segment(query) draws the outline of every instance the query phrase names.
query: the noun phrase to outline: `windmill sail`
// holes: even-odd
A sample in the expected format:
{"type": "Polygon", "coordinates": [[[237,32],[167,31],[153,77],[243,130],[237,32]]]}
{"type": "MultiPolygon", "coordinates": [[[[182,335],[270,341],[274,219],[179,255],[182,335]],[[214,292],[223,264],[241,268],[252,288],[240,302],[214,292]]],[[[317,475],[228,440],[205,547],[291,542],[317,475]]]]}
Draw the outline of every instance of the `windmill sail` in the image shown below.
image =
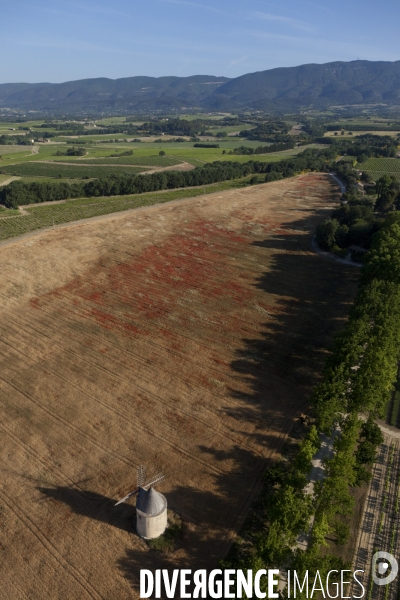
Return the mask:
{"type": "Polygon", "coordinates": [[[124,502],[139,492],[139,488],[134,491],[133,491],[128,494],[123,498],[114,505],[117,506],[122,503],[124,502]]]}
{"type": "Polygon", "coordinates": [[[161,473],[158,474],[149,481],[143,483],[139,483],[139,482],[144,480],[145,473],[145,469],[142,465],[138,470],[138,485],[137,489],[129,493],[123,498],[114,505],[117,506],[130,498],[135,495],[139,492],[141,488],[147,490],[152,486],[159,483],[165,479],[164,475],[161,473]]]}
{"type": "Polygon", "coordinates": [[[143,487],[146,477],[146,469],[144,465],[140,465],[140,466],[137,471],[137,487],[143,487]]]}
{"type": "Polygon", "coordinates": [[[165,478],[163,474],[161,473],[157,474],[152,480],[147,482],[141,486],[142,488],[147,490],[150,486],[154,486],[157,483],[161,483],[165,478]]]}

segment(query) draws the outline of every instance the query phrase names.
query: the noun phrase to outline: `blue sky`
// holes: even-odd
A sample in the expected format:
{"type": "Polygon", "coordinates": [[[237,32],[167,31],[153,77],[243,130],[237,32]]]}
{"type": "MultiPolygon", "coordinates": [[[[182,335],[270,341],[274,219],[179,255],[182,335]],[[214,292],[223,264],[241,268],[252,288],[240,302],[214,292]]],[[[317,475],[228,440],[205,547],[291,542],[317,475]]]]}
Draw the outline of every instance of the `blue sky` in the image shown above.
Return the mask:
{"type": "Polygon", "coordinates": [[[150,76],[207,74],[235,77],[245,73],[307,63],[320,63],[338,60],[400,60],[400,0],[309,0],[213,0],[112,0],[28,0],[0,0],[2,59],[0,65],[0,82],[56,82],[95,77],[119,78],[140,75],[150,76]]]}

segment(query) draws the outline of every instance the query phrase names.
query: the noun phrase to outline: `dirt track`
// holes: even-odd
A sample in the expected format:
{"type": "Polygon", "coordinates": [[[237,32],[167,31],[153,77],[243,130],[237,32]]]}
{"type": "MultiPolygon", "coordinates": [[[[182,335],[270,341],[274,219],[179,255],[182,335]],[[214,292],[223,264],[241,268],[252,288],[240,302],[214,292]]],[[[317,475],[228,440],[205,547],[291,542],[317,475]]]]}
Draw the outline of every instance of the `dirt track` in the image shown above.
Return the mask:
{"type": "Polygon", "coordinates": [[[338,196],[336,185],[325,175],[311,174],[266,185],[220,193],[46,232],[0,248],[0,295],[3,303],[0,324],[0,429],[1,433],[0,546],[2,590],[6,600],[99,598],[119,600],[137,597],[139,568],[185,567],[196,568],[215,566],[243,520],[268,459],[276,457],[296,416],[306,409],[309,391],[324,360],[325,348],[354,294],[356,270],[319,258],[310,248],[311,230],[338,196]],[[113,503],[135,484],[135,467],[142,462],[151,471],[163,470],[167,481],[162,487],[170,506],[184,518],[184,534],[175,553],[165,557],[150,550],[134,533],[134,509],[131,504],[114,509],[113,503]]]}

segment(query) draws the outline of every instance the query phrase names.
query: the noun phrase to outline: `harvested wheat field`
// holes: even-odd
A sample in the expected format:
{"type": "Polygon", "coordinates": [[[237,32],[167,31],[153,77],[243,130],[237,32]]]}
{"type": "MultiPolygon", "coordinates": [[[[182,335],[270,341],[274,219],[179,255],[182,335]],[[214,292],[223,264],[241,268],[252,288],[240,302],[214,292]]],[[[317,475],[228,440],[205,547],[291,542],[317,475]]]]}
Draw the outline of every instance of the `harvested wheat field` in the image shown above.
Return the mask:
{"type": "Polygon", "coordinates": [[[43,232],[0,247],[0,295],[2,302],[0,325],[0,424],[1,440],[0,530],[1,598],[9,600],[78,600],[93,599],[122,600],[138,597],[139,569],[173,567],[208,568],[216,565],[242,523],[269,460],[277,456],[296,418],[307,408],[310,389],[315,384],[334,331],[338,329],[354,295],[358,270],[315,255],[310,248],[311,231],[340,197],[336,183],[326,174],[307,174],[292,179],[156,206],[43,232]],[[165,555],[152,550],[135,533],[134,501],[114,508],[114,502],[135,486],[137,465],[145,463],[149,474],[162,470],[167,478],[160,488],[172,509],[183,519],[183,534],[174,553],[165,555]]]}

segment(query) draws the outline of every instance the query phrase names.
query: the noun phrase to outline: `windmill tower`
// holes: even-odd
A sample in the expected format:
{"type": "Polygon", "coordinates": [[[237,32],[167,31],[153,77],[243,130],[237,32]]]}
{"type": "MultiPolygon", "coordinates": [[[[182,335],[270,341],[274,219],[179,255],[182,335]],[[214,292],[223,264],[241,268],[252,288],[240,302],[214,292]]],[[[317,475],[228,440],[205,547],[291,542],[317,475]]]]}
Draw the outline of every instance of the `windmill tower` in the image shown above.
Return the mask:
{"type": "Polygon", "coordinates": [[[128,499],[137,494],[136,509],[136,526],[138,535],[146,539],[153,539],[158,537],[163,534],[167,526],[167,502],[165,496],[155,490],[153,486],[158,483],[164,480],[164,476],[160,473],[149,481],[145,482],[145,466],[140,466],[138,470],[137,483],[137,489],[131,492],[114,505],[116,506],[124,502],[128,499]]]}

